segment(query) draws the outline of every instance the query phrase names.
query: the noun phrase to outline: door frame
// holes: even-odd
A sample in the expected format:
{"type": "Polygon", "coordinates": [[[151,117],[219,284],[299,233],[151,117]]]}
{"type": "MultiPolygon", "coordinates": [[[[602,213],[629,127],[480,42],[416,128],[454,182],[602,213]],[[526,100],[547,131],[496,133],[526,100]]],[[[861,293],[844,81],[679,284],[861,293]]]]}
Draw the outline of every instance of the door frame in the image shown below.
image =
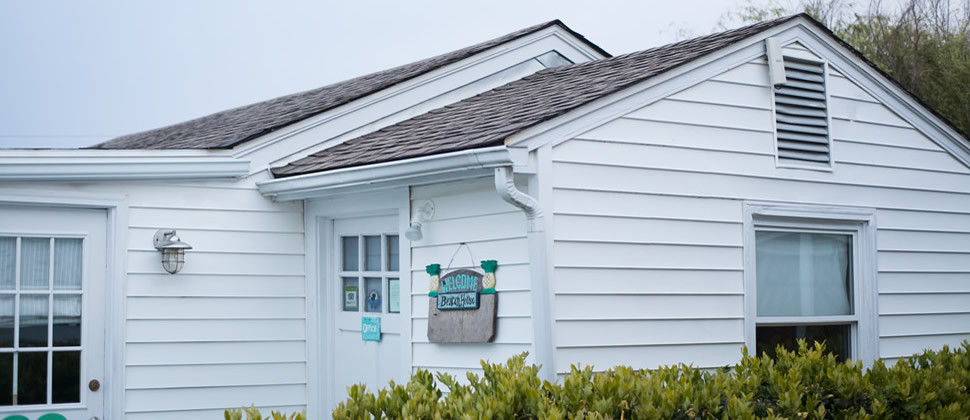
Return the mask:
{"type": "Polygon", "coordinates": [[[104,285],[105,289],[103,313],[105,326],[104,335],[104,376],[101,381],[104,401],[104,409],[103,418],[124,418],[124,374],[126,363],[125,355],[126,283],[126,251],[129,207],[127,197],[122,195],[104,195],[81,193],[75,191],[33,190],[29,192],[0,188],[0,205],[19,205],[26,206],[106,210],[107,216],[104,285]]]}
{"type": "Polygon", "coordinates": [[[334,323],[336,306],[325,304],[334,300],[333,287],[327,287],[331,268],[334,263],[333,221],[339,218],[396,215],[401,248],[399,265],[402,294],[401,309],[401,328],[402,344],[400,377],[409,377],[412,364],[411,325],[411,248],[403,233],[409,228],[410,195],[408,186],[389,190],[304,200],[306,255],[307,337],[307,363],[308,373],[307,418],[327,418],[331,408],[339,402],[334,400],[335,386],[333,381],[326,373],[336,362],[333,349],[334,335],[330,326],[334,323]]]}

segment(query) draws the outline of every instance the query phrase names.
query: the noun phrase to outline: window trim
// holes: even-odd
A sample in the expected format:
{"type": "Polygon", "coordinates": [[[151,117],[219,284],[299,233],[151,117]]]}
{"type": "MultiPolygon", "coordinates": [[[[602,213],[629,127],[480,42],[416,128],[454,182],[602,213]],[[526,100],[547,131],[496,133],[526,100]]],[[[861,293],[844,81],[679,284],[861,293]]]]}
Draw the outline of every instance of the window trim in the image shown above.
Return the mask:
{"type": "Polygon", "coordinates": [[[877,273],[875,240],[876,230],[875,209],[779,203],[745,202],[743,215],[744,233],[744,313],[745,341],[749,354],[755,354],[755,330],[760,320],[761,325],[802,323],[806,324],[854,322],[850,327],[852,353],[849,358],[861,361],[868,368],[878,356],[878,342],[877,273]],[[782,317],[771,317],[770,321],[764,323],[766,317],[759,319],[757,312],[756,249],[755,232],[761,230],[772,230],[853,234],[854,316],[782,317]]]}
{"type": "Polygon", "coordinates": [[[792,41],[782,46],[782,55],[783,59],[790,59],[821,65],[823,72],[823,84],[825,91],[826,117],[826,126],[829,151],[829,158],[828,162],[824,164],[800,163],[788,161],[783,161],[779,156],[778,150],[777,105],[775,94],[775,87],[769,84],[770,97],[771,99],[770,103],[772,114],[772,128],[775,166],[777,168],[790,169],[811,170],[825,172],[834,172],[835,161],[834,156],[834,144],[832,132],[832,123],[830,77],[831,70],[829,62],[818,58],[811,58],[799,56],[786,55],[783,49],[798,41],[793,39],[792,41]]]}

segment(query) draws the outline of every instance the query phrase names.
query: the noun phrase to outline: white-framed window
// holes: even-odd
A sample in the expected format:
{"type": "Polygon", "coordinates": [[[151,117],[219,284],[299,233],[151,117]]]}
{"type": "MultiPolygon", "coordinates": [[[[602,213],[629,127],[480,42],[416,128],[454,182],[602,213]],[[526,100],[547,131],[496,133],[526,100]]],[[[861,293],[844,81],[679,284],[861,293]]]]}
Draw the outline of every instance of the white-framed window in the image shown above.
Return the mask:
{"type": "Polygon", "coordinates": [[[798,339],[825,342],[828,350],[842,359],[861,360],[868,365],[877,357],[877,340],[875,225],[874,211],[867,209],[759,203],[745,203],[745,341],[750,353],[773,355],[777,345],[792,348],[798,339]]]}

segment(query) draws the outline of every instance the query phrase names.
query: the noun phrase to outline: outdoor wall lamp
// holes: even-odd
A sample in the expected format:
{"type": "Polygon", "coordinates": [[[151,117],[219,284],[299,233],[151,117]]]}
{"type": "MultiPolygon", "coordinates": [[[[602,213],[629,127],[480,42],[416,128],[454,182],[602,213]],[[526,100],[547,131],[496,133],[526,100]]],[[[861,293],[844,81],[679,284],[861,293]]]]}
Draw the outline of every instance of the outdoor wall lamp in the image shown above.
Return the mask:
{"type": "Polygon", "coordinates": [[[184,254],[186,249],[192,249],[191,245],[181,241],[175,229],[160,229],[155,234],[153,240],[154,248],[161,251],[161,263],[166,272],[170,274],[175,274],[181,270],[184,264],[184,254]]]}
{"type": "Polygon", "coordinates": [[[433,201],[429,200],[426,200],[414,210],[410,223],[410,227],[405,233],[405,237],[411,241],[419,241],[423,238],[422,227],[422,223],[430,219],[434,216],[435,208],[433,201]]]}

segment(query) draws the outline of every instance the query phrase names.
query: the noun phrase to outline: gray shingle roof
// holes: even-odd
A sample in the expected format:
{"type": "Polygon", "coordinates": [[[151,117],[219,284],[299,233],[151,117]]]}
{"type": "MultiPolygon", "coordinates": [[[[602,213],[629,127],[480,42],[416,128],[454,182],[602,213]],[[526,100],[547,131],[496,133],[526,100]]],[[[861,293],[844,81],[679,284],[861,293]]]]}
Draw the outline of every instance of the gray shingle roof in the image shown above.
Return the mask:
{"type": "Polygon", "coordinates": [[[315,89],[228,110],[169,126],[119,137],[91,147],[98,149],[203,149],[230,148],[275,130],[310,117],[444,66],[454,63],[488,49],[555,25],[559,25],[605,56],[609,54],[571,30],[558,20],[554,20],[517,31],[498,38],[434,57],[315,89]]]}
{"type": "Polygon", "coordinates": [[[271,170],[276,177],[283,177],[491,146],[502,145],[506,137],[532,126],[556,117],[601,97],[621,90],[713,52],[767,29],[801,16],[796,15],[616,57],[547,69],[495,89],[351,140],[271,170]]]}

